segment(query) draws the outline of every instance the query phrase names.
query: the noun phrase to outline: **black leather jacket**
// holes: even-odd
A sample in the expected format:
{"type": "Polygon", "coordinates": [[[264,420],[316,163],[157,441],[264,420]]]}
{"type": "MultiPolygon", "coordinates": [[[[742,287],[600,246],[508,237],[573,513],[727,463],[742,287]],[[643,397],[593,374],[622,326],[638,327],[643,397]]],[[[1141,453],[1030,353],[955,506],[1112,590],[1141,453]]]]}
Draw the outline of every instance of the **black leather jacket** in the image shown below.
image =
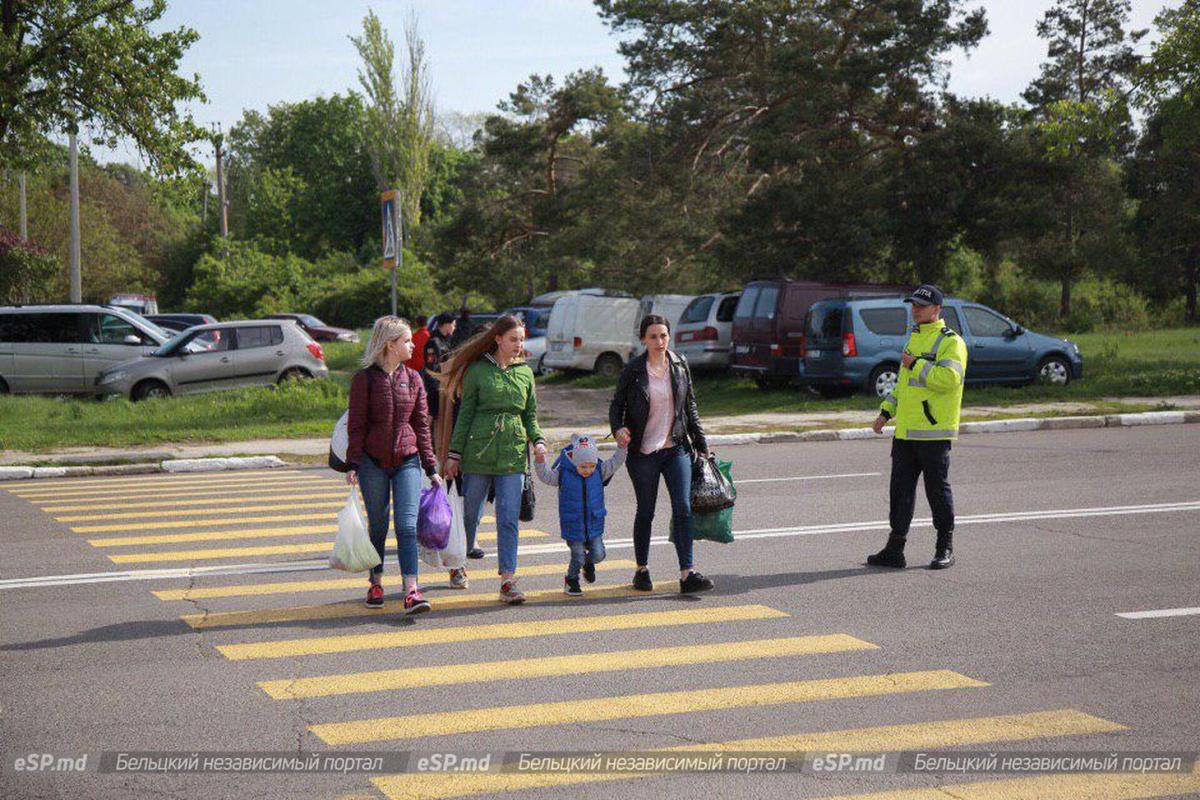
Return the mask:
{"type": "MultiPolygon", "coordinates": [[[[650,409],[649,378],[647,371],[647,354],[643,353],[628,362],[621,373],[616,391],[610,404],[609,417],[612,433],[626,426],[631,433],[630,452],[639,452],[650,409]]],[[[685,357],[668,350],[675,410],[671,434],[672,445],[682,444],[690,449],[708,451],[707,440],[699,417],[690,370],[685,357]]]]}

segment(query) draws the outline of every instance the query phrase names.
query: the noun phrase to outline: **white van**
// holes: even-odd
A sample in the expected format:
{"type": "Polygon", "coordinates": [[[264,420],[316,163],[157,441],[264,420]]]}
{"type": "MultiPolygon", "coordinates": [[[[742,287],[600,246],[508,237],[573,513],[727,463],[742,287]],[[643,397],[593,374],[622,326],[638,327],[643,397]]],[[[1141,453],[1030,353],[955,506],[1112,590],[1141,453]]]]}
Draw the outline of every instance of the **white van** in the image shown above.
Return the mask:
{"type": "Polygon", "coordinates": [[[548,368],[594,371],[607,377],[616,377],[628,358],[634,338],[640,304],[637,299],[626,297],[612,297],[578,293],[559,298],[553,305],[547,329],[547,349],[544,362],[548,368]]]}
{"type": "Polygon", "coordinates": [[[645,296],[641,299],[637,318],[634,324],[633,339],[633,355],[639,355],[645,349],[638,335],[641,320],[648,315],[660,315],[668,320],[672,334],[677,328],[681,317],[684,311],[697,296],[691,295],[658,294],[645,296]]]}

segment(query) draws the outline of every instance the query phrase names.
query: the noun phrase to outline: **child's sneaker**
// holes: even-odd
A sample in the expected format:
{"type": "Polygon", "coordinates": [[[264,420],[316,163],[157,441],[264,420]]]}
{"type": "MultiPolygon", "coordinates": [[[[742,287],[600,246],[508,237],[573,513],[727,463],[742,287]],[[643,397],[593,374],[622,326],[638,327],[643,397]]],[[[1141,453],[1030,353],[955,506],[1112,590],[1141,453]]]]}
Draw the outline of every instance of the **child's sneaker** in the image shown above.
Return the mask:
{"type": "Polygon", "coordinates": [[[369,608],[375,609],[382,608],[384,604],[384,592],[380,584],[371,584],[364,604],[369,608]]]}
{"type": "Polygon", "coordinates": [[[466,570],[462,568],[450,570],[450,577],[449,584],[451,589],[461,589],[466,590],[469,586],[469,581],[467,575],[466,570]]]}
{"type": "Polygon", "coordinates": [[[586,561],[582,567],[582,576],[587,583],[594,583],[596,578],[595,571],[595,566],[591,561],[586,561]]]}
{"type": "Polygon", "coordinates": [[[404,603],[405,615],[411,615],[423,613],[430,611],[431,607],[429,603],[424,599],[419,589],[415,588],[407,593],[404,603]]]}
{"type": "Polygon", "coordinates": [[[500,589],[500,601],[512,605],[517,605],[525,602],[525,596],[520,590],[516,588],[516,578],[503,582],[500,589]]]}
{"type": "Polygon", "coordinates": [[[564,577],[564,594],[571,596],[581,596],[582,594],[578,578],[564,577]]]}

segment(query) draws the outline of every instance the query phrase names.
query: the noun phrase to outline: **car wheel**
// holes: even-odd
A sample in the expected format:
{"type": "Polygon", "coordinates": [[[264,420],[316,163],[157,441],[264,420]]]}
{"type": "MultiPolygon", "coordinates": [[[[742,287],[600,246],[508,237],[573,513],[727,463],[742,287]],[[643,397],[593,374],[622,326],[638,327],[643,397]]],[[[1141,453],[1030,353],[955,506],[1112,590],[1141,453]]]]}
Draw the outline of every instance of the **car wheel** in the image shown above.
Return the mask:
{"type": "Polygon", "coordinates": [[[135,401],[140,401],[150,399],[166,398],[171,396],[170,390],[165,384],[160,381],[154,380],[147,380],[136,385],[131,392],[131,399],[135,401]]]}
{"type": "Polygon", "coordinates": [[[535,375],[540,376],[546,374],[547,370],[545,366],[545,353],[539,357],[535,365],[535,370],[534,368],[535,375]]]}
{"type": "Polygon", "coordinates": [[[899,370],[898,364],[886,363],[878,366],[871,373],[867,383],[868,392],[881,399],[886,397],[894,392],[898,380],[899,370]]]}
{"type": "Polygon", "coordinates": [[[277,381],[278,384],[281,385],[289,382],[302,380],[311,377],[309,374],[302,369],[294,367],[286,370],[281,374],[277,381]]]}
{"type": "Polygon", "coordinates": [[[1036,379],[1039,383],[1051,385],[1064,386],[1070,382],[1071,378],[1070,366],[1064,358],[1056,355],[1051,355],[1042,360],[1038,366],[1036,379]]]}
{"type": "Polygon", "coordinates": [[[595,372],[600,375],[607,378],[615,378],[619,376],[623,365],[619,357],[610,353],[606,353],[601,355],[597,360],[595,367],[595,372]]]}

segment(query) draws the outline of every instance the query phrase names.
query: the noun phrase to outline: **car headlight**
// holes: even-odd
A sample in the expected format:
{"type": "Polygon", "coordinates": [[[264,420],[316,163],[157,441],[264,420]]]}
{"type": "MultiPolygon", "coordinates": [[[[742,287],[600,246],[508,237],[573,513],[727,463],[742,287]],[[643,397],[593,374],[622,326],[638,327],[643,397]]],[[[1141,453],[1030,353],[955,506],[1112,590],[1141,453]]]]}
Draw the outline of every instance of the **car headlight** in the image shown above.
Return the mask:
{"type": "Polygon", "coordinates": [[[1067,339],[1067,343],[1071,348],[1075,355],[1082,355],[1079,346],[1075,343],[1067,339]]]}
{"type": "Polygon", "coordinates": [[[127,377],[127,372],[124,370],[116,370],[111,372],[101,375],[99,382],[101,384],[108,384],[122,380],[127,377]]]}
{"type": "Polygon", "coordinates": [[[359,342],[359,336],[355,333],[348,332],[346,333],[338,334],[337,338],[339,341],[350,342],[359,342]]]}

